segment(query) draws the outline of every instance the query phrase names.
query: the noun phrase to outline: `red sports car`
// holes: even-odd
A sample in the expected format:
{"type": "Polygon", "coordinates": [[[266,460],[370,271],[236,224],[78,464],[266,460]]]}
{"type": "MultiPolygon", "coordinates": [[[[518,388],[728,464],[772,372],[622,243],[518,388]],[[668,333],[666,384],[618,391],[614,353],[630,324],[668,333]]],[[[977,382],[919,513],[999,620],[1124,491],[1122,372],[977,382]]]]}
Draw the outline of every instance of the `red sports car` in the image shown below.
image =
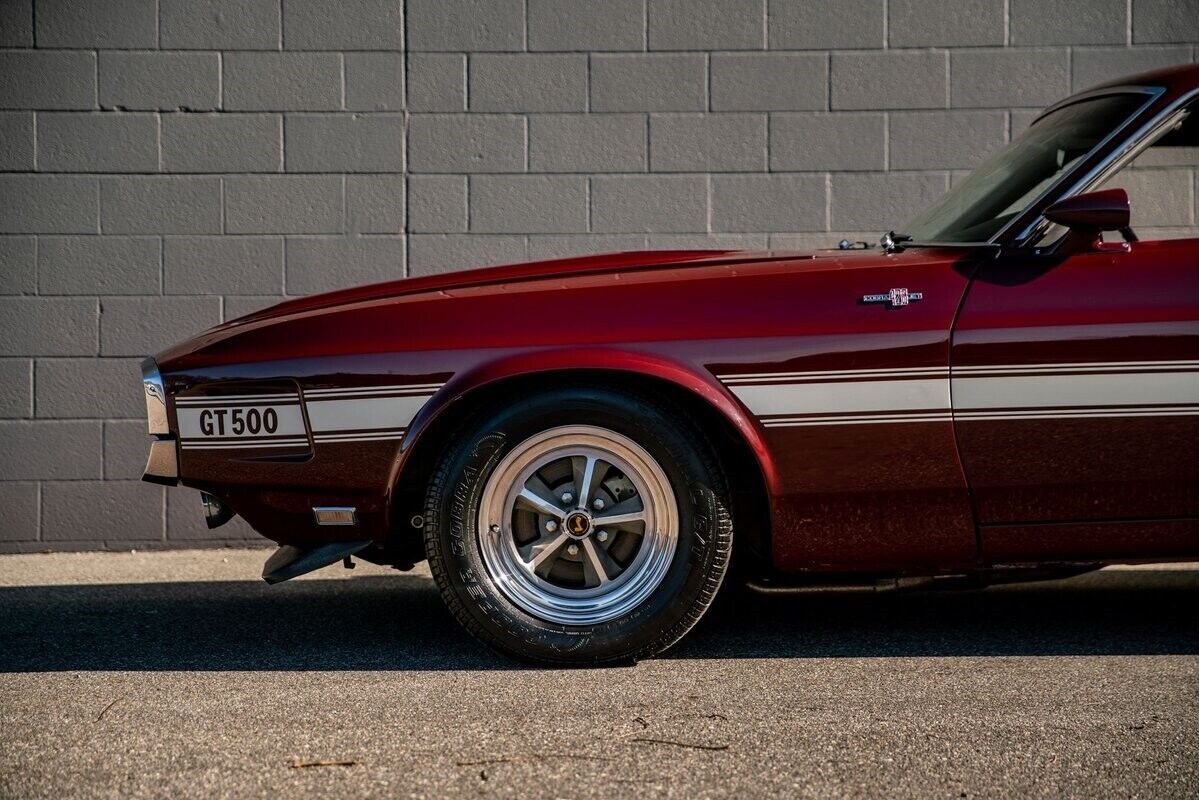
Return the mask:
{"type": "Polygon", "coordinates": [[[1130,165],[1191,170],[1199,160],[1199,65],[1117,80],[1059,102],[921,215],[874,245],[847,242],[822,252],[693,251],[620,253],[415,278],[297,299],[219,326],[144,362],[151,449],[145,479],[199,488],[212,527],[237,514],[281,547],[268,559],[263,576],[273,583],[352,556],[405,569],[425,558],[452,613],[478,638],[515,656],[552,663],[600,663],[649,657],[683,637],[714,599],[732,560],[740,577],[765,587],[963,585],[1064,574],[1120,562],[1199,557],[1199,238],[1139,240],[1133,230],[1168,226],[1152,213],[1194,224],[1194,209],[1149,203],[1147,216],[1131,215],[1122,169],[1130,165]]]}

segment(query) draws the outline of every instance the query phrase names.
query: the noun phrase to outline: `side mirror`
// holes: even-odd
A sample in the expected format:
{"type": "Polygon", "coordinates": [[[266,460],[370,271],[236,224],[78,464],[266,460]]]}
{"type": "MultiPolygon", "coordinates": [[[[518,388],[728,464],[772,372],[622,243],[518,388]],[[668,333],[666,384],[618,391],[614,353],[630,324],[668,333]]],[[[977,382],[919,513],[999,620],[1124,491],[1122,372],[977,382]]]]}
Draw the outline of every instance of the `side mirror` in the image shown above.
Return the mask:
{"type": "Polygon", "coordinates": [[[1120,187],[1106,190],[1086,193],[1062,200],[1052,205],[1043,212],[1044,217],[1050,221],[1068,228],[1070,232],[1062,246],[1068,252],[1095,250],[1104,251],[1128,249],[1126,243],[1106,244],[1101,236],[1104,231],[1126,230],[1130,224],[1131,209],[1126,191],[1120,187]]]}

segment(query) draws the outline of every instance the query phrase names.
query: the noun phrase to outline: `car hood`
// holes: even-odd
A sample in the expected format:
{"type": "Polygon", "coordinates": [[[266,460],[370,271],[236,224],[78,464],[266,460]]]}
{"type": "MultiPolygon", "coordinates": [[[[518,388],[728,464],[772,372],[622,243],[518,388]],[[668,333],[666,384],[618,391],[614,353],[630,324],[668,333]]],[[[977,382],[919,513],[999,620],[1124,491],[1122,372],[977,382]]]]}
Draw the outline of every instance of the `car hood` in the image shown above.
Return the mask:
{"type": "MultiPolygon", "coordinates": [[[[538,291],[551,288],[568,290],[622,281],[629,289],[649,281],[668,282],[687,281],[692,274],[735,276],[784,269],[789,273],[866,270],[955,256],[949,253],[920,248],[892,253],[873,250],[768,251],[696,250],[624,252],[477,269],[391,281],[290,300],[217,326],[156,355],[161,369],[203,364],[231,364],[282,357],[281,353],[323,352],[334,347],[328,325],[344,325],[350,312],[360,312],[355,324],[369,328],[365,320],[373,320],[383,327],[371,329],[371,346],[385,347],[392,323],[377,316],[395,303],[415,310],[422,302],[458,298],[503,297],[507,303],[535,286],[538,291]]],[[[420,338],[404,337],[405,342],[417,342],[420,338]]]]}
{"type": "Polygon", "coordinates": [[[607,273],[638,271],[662,268],[674,269],[722,264],[815,258],[817,252],[757,252],[726,250],[676,250],[615,252],[579,257],[486,267],[377,283],[289,300],[231,321],[220,327],[235,326],[343,305],[423,293],[482,286],[607,273]]]}

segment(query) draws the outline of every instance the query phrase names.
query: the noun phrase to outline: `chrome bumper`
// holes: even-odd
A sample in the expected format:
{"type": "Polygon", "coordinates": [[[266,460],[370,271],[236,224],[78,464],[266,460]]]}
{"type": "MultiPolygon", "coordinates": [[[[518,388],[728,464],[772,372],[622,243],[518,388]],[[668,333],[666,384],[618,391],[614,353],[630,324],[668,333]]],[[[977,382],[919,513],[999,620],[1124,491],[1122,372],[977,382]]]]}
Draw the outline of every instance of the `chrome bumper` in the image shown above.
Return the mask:
{"type": "Polygon", "coordinates": [[[151,444],[147,464],[142,479],[149,482],[171,485],[177,485],[179,476],[177,448],[177,443],[170,430],[167,412],[165,388],[156,363],[153,358],[148,358],[141,364],[147,416],[148,432],[155,437],[151,444]]]}

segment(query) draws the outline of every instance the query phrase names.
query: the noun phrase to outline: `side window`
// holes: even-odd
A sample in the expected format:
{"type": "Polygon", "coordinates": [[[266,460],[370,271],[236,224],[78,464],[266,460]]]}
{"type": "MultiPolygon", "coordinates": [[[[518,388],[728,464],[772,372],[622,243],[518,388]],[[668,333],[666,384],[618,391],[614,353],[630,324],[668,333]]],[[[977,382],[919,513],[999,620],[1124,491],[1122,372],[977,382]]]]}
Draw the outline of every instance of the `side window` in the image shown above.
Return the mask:
{"type": "Polygon", "coordinates": [[[1199,188],[1196,184],[1199,177],[1199,100],[1188,108],[1189,113],[1177,124],[1140,153],[1130,162],[1094,189],[1123,188],[1128,192],[1131,208],[1131,227],[1139,239],[1148,240],[1199,238],[1199,188]]]}

